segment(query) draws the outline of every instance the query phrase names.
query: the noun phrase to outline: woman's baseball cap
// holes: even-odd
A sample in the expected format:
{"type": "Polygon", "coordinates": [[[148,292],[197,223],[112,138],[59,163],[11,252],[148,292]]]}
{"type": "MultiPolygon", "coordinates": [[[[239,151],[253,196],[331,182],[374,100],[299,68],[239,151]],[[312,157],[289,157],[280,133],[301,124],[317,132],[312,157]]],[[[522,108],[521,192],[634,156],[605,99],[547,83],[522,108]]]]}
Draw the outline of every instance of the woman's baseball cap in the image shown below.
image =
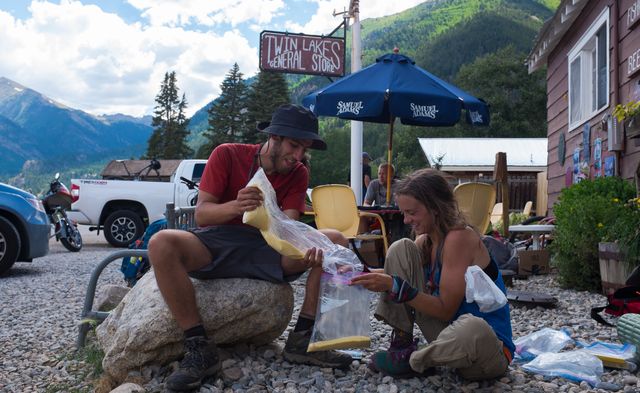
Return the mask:
{"type": "Polygon", "coordinates": [[[258,131],[281,136],[297,139],[307,139],[312,140],[311,149],[322,150],[326,150],[327,146],[323,139],[319,136],[318,125],[318,119],[312,112],[302,106],[291,104],[283,104],[274,111],[271,122],[259,122],[256,127],[258,131]]]}

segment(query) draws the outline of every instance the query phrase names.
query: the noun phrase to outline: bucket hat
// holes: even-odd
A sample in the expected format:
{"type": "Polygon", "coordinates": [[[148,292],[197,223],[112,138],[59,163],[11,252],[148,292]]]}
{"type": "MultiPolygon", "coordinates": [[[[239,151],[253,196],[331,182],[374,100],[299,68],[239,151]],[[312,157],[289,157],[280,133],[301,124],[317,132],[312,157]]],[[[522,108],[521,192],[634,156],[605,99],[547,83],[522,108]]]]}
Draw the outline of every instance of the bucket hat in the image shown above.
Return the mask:
{"type": "Polygon", "coordinates": [[[363,160],[365,158],[370,160],[371,162],[372,160],[370,156],[367,152],[363,152],[362,155],[363,160]]]}
{"type": "Polygon", "coordinates": [[[277,108],[272,116],[271,122],[262,122],[257,125],[256,130],[267,133],[297,139],[307,139],[312,140],[311,149],[322,150],[326,150],[327,146],[323,139],[319,136],[317,117],[310,111],[302,106],[291,104],[284,104],[277,108]]]}

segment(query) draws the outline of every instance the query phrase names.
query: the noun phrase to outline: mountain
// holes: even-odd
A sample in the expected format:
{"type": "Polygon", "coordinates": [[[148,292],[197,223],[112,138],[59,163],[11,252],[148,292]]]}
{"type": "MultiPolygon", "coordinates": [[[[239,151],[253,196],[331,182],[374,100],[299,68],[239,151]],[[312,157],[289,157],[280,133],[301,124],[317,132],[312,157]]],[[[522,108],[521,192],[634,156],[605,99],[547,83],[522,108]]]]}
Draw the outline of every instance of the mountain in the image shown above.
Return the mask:
{"type": "Polygon", "coordinates": [[[136,123],[144,125],[151,127],[152,121],[152,116],[148,115],[141,117],[135,117],[123,114],[119,114],[107,115],[105,114],[97,117],[107,122],[111,123],[124,122],[129,122],[136,123]]]}
{"type": "Polygon", "coordinates": [[[3,141],[0,145],[0,157],[2,157],[0,164],[0,173],[18,173],[27,159],[34,159],[41,160],[43,156],[38,149],[34,141],[29,140],[22,138],[25,133],[24,129],[6,117],[0,115],[0,135],[3,141]]]}
{"type": "Polygon", "coordinates": [[[121,157],[127,158],[143,154],[152,129],[149,124],[149,119],[136,119],[125,115],[95,116],[82,111],[67,107],[35,91],[6,78],[0,76],[0,138],[3,142],[0,152],[3,158],[0,162],[0,176],[7,177],[17,174],[27,160],[38,160],[41,168],[63,169],[95,162],[106,158],[121,157]]]}
{"type": "MultiPolygon", "coordinates": [[[[478,58],[495,52],[510,45],[520,52],[527,52],[531,47],[537,33],[544,21],[552,16],[560,1],[556,0],[429,0],[397,14],[362,21],[362,67],[375,63],[377,57],[398,47],[401,53],[413,58],[419,66],[452,83],[457,73],[463,65],[472,63],[478,58]]],[[[327,77],[287,74],[292,102],[300,103],[307,94],[330,83],[327,77]]],[[[192,133],[189,138],[191,147],[197,149],[204,139],[202,132],[208,127],[206,110],[215,100],[195,114],[188,126],[192,133]]],[[[347,31],[346,73],[350,72],[350,49],[351,33],[347,31]]]]}
{"type": "MultiPolygon", "coordinates": [[[[462,67],[510,45],[520,52],[528,52],[543,21],[551,17],[560,0],[428,0],[412,8],[394,15],[362,21],[363,68],[372,64],[378,56],[398,47],[401,53],[412,57],[418,65],[452,83],[462,67]]],[[[99,163],[108,159],[136,157],[145,152],[147,140],[151,133],[150,117],[138,118],[119,114],[96,116],[65,106],[41,94],[8,79],[0,77],[0,180],[16,175],[29,159],[29,167],[52,173],[58,170],[84,168],[92,173],[99,172],[99,163]]],[[[292,101],[299,103],[306,94],[329,83],[326,77],[289,74],[287,78],[292,101]]],[[[203,132],[208,128],[208,110],[213,100],[194,114],[190,121],[188,143],[195,151],[204,142],[203,132]]],[[[384,150],[385,141],[383,133],[379,139],[376,135],[366,137],[366,147],[368,151],[384,150]]],[[[350,50],[346,52],[347,69],[350,64],[350,50]]],[[[347,48],[350,48],[350,31],[347,35],[347,48]]],[[[336,123],[334,127],[344,127],[343,123],[336,123]]],[[[329,124],[327,119],[321,119],[324,125],[329,124]]]]}

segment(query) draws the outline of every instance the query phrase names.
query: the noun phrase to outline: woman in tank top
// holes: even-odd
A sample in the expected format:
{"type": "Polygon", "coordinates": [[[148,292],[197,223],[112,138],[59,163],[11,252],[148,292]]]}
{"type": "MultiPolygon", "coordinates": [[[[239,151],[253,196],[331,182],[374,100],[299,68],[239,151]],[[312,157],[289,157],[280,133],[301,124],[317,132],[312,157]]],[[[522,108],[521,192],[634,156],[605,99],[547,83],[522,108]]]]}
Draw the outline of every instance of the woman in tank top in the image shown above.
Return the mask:
{"type": "Polygon", "coordinates": [[[496,263],[490,256],[477,231],[471,228],[459,210],[451,188],[440,171],[424,168],[409,175],[397,185],[396,201],[404,216],[404,223],[412,226],[417,240],[403,239],[394,243],[389,249],[384,267],[353,279],[352,283],[382,294],[374,315],[392,327],[391,341],[388,350],[375,353],[369,361],[369,367],[376,371],[396,376],[414,376],[440,365],[455,368],[465,379],[476,380],[496,378],[505,373],[512,358],[514,349],[508,304],[490,313],[481,313],[476,303],[467,303],[465,299],[466,286],[464,276],[468,266],[476,265],[483,269],[502,291],[506,291],[496,263]],[[414,324],[418,324],[427,344],[418,348],[418,339],[413,337],[414,324]]]}

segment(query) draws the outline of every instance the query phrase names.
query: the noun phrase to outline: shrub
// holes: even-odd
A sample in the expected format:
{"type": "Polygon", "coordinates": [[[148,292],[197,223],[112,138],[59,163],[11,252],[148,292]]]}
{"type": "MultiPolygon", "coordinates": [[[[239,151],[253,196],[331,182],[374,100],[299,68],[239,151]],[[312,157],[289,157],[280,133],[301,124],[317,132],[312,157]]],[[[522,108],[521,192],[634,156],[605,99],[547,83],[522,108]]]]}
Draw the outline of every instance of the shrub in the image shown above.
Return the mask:
{"type": "MultiPolygon", "coordinates": [[[[509,215],[509,225],[515,225],[520,224],[530,217],[523,213],[511,212],[509,215]]],[[[501,219],[496,222],[496,223],[491,225],[489,229],[488,234],[496,232],[501,233],[503,229],[503,220],[501,219]]]]}
{"type": "Polygon", "coordinates": [[[640,264],[640,198],[636,197],[625,202],[623,200],[615,199],[611,202],[618,205],[619,211],[616,218],[612,224],[604,229],[605,233],[604,241],[613,241],[618,243],[622,252],[625,256],[625,261],[629,263],[634,267],[640,264]]]}
{"type": "Polygon", "coordinates": [[[606,177],[593,180],[585,180],[562,190],[558,202],[554,205],[555,225],[554,240],[550,247],[555,256],[554,262],[558,269],[560,283],[563,287],[581,290],[588,290],[599,291],[601,284],[598,256],[598,244],[601,240],[606,238],[609,230],[622,212],[623,204],[613,202],[617,200],[626,201],[634,196],[635,190],[631,184],[618,177],[606,177]]]}

